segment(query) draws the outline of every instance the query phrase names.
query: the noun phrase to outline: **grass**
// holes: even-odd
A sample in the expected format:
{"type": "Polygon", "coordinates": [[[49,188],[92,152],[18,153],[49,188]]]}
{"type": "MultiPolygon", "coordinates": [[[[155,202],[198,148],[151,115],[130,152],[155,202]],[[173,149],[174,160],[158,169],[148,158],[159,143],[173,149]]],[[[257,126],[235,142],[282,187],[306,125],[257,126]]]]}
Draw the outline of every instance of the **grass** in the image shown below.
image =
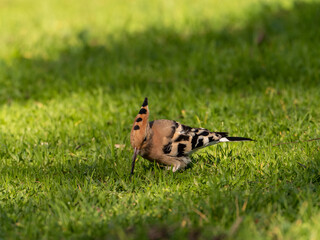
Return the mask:
{"type": "Polygon", "coordinates": [[[223,4],[219,1],[143,1],[64,1],[11,1],[1,0],[0,6],[0,239],[282,239],[318,239],[320,235],[320,148],[319,141],[303,142],[320,136],[320,78],[319,43],[320,1],[240,1],[230,0],[223,4]],[[132,182],[129,177],[132,152],[129,140],[131,125],[145,96],[149,96],[150,119],[174,119],[187,125],[203,127],[217,131],[228,131],[230,135],[255,138],[257,142],[224,144],[204,149],[193,155],[194,165],[185,171],[174,174],[142,159],[138,160],[132,182]],[[303,141],[302,142],[273,146],[279,142],[303,141]],[[116,144],[125,145],[119,149],[116,144]]]}

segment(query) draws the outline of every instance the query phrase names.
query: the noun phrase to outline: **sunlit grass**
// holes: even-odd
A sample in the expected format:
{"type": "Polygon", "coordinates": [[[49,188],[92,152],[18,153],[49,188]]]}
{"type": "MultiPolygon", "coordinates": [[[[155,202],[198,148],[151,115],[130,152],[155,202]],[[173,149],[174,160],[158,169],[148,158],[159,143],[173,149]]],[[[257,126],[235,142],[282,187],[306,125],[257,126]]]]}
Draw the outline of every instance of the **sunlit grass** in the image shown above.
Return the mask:
{"type": "Polygon", "coordinates": [[[0,238],[9,239],[159,239],[163,238],[220,239],[319,239],[319,166],[319,141],[303,142],[319,137],[320,68],[319,55],[319,15],[320,4],[316,1],[224,1],[139,1],[42,1],[0,1],[0,238]],[[129,177],[132,152],[129,137],[132,122],[145,96],[149,97],[150,119],[174,119],[187,125],[203,127],[217,131],[228,131],[230,135],[254,138],[257,142],[224,144],[204,149],[193,155],[194,166],[182,172],[174,174],[140,158],[137,163],[134,178],[129,177]],[[280,142],[300,142],[274,146],[280,142]]]}

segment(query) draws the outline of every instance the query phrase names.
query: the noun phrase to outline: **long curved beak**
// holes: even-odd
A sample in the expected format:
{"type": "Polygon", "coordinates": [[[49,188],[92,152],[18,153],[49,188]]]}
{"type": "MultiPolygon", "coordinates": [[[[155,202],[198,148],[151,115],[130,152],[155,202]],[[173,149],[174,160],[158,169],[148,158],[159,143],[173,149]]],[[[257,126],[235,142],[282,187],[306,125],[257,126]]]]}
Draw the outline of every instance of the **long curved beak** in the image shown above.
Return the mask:
{"type": "Polygon", "coordinates": [[[134,148],[134,152],[132,160],[132,165],[131,174],[132,176],[134,172],[135,162],[135,161],[139,152],[140,151],[136,148],[134,148]]]}

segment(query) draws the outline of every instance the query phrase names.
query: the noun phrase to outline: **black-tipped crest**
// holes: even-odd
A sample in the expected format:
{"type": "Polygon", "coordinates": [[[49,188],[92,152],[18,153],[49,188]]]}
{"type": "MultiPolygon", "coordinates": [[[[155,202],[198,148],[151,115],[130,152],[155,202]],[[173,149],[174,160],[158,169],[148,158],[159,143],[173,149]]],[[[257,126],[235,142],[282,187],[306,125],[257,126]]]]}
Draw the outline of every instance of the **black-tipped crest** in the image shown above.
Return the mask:
{"type": "Polygon", "coordinates": [[[144,107],[148,105],[148,98],[146,96],[142,105],[142,107],[144,107]]]}
{"type": "Polygon", "coordinates": [[[140,109],[138,114],[135,119],[132,127],[130,141],[131,139],[131,144],[133,148],[140,149],[147,134],[147,129],[149,125],[148,122],[149,111],[148,108],[148,98],[146,97],[140,109]]]}

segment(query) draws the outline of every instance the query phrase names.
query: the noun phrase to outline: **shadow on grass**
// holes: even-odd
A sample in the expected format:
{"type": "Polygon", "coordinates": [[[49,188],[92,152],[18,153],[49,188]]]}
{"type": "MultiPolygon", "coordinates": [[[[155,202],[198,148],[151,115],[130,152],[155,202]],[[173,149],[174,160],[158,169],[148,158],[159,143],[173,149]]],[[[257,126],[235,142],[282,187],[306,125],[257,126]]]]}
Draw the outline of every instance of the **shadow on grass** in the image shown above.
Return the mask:
{"type": "MultiPolygon", "coordinates": [[[[28,59],[18,55],[11,64],[1,63],[0,75],[4,85],[0,90],[0,102],[34,100],[40,101],[68,95],[73,92],[94,91],[98,88],[103,88],[107,93],[116,96],[120,91],[130,92],[133,88],[166,91],[187,83],[191,89],[198,88],[204,89],[209,88],[214,84],[216,91],[244,91],[258,92],[271,85],[292,88],[308,88],[319,87],[320,52],[319,43],[314,39],[319,39],[320,3],[299,3],[289,10],[275,10],[267,6],[263,7],[260,12],[250,18],[244,29],[235,29],[231,25],[218,32],[211,29],[208,23],[204,23],[197,31],[190,34],[179,34],[169,29],[153,29],[140,33],[124,35],[120,40],[107,39],[108,45],[98,45],[90,36],[90,32],[85,30],[78,34],[78,39],[82,43],[80,47],[67,47],[56,60],[36,59],[28,59]]],[[[279,181],[266,186],[267,180],[252,182],[249,191],[251,199],[248,208],[246,214],[261,221],[260,214],[271,201],[274,205],[268,214],[271,220],[273,212],[285,212],[287,219],[295,221],[298,217],[299,206],[310,198],[311,203],[318,203],[318,194],[314,194],[319,184],[319,165],[316,158],[306,167],[299,166],[290,168],[286,173],[279,177],[279,181]],[[285,179],[289,175],[291,180],[285,179]],[[297,176],[294,180],[291,176],[297,176]]],[[[116,172],[116,168],[107,168],[105,162],[97,160],[94,164],[74,163],[39,167],[25,166],[19,170],[24,172],[27,179],[40,175],[44,179],[48,176],[53,176],[52,181],[65,182],[79,181],[83,183],[87,177],[97,183],[109,177],[110,181],[127,180],[116,172]]],[[[249,198],[242,187],[226,190],[222,183],[212,184],[210,191],[222,195],[207,202],[203,195],[192,196],[199,206],[203,206],[202,211],[215,218],[213,222],[217,223],[223,217],[234,219],[236,209],[233,200],[236,195],[239,201],[249,198]],[[230,209],[229,215],[223,210],[230,209]]],[[[167,219],[139,216],[140,230],[162,221],[173,224],[178,230],[179,214],[168,214],[167,219]]],[[[132,219],[124,218],[114,219],[118,225],[126,225],[120,221],[136,222],[133,215],[132,219]]],[[[126,191],[125,185],[120,182],[114,187],[117,192],[126,191]]],[[[199,219],[198,213],[189,213],[193,220],[199,219]]],[[[5,170],[9,172],[18,171],[15,165],[11,170],[9,166],[5,170]]],[[[8,217],[4,216],[0,221],[6,221],[8,217]]],[[[201,228],[211,229],[209,224],[201,228]]],[[[313,205],[308,205],[311,214],[313,205]]],[[[260,226],[265,227],[267,223],[260,226]]]]}
{"type": "Polygon", "coordinates": [[[53,60],[41,58],[25,58],[22,54],[17,54],[11,65],[2,61],[1,79],[2,83],[0,102],[4,103],[8,101],[42,100],[69,95],[74,92],[93,91],[97,88],[102,88],[109,94],[113,94],[134,89],[145,90],[165,90],[187,84],[189,88],[212,89],[214,84],[214,91],[243,91],[259,92],[271,85],[277,85],[290,88],[299,87],[307,88],[318,86],[320,82],[319,75],[320,64],[317,57],[320,53],[319,46],[320,31],[318,25],[320,21],[320,3],[298,3],[290,10],[272,8],[267,5],[263,6],[260,11],[249,17],[246,26],[240,30],[231,25],[217,31],[211,29],[212,22],[203,23],[195,32],[183,34],[170,29],[159,29],[155,28],[139,33],[125,34],[117,40],[107,35],[105,44],[99,44],[90,36],[90,32],[85,29],[76,36],[81,44],[77,47],[67,45],[58,58],[53,60]]]}

